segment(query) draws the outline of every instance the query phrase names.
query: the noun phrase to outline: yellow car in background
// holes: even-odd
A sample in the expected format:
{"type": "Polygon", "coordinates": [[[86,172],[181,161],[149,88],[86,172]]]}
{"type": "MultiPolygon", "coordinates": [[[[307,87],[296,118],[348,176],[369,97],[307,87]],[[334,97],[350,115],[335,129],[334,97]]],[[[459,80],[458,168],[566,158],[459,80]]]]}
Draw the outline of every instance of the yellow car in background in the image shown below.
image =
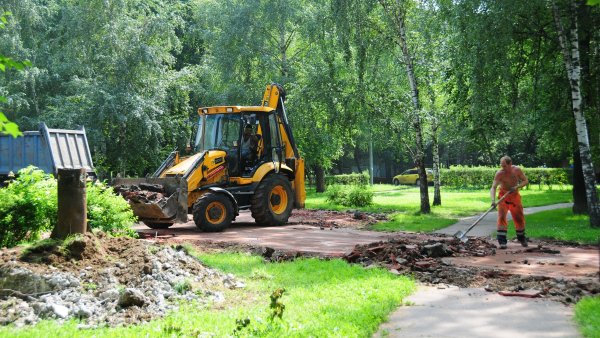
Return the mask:
{"type": "MultiPolygon", "coordinates": [[[[398,185],[403,184],[416,185],[420,185],[420,182],[418,174],[418,168],[413,168],[408,170],[398,175],[393,178],[393,184],[397,186],[398,185]]],[[[427,180],[428,184],[433,183],[433,173],[432,169],[426,168],[427,180]]]]}

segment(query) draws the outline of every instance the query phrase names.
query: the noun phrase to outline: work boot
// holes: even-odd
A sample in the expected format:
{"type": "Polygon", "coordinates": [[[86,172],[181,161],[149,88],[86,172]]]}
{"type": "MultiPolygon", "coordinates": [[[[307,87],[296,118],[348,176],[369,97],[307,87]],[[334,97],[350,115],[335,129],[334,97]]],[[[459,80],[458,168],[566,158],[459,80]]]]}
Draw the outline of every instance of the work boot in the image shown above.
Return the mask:
{"type": "Polygon", "coordinates": [[[522,247],[528,247],[528,242],[526,237],[525,236],[524,231],[517,231],[517,240],[521,243],[522,247]]]}
{"type": "Polygon", "coordinates": [[[522,239],[518,239],[519,242],[521,243],[522,247],[528,247],[528,242],[526,238],[524,236],[522,239]]]}
{"type": "Polygon", "coordinates": [[[502,249],[506,249],[507,247],[507,243],[506,230],[498,230],[497,233],[497,239],[499,244],[499,248],[502,249]]]}

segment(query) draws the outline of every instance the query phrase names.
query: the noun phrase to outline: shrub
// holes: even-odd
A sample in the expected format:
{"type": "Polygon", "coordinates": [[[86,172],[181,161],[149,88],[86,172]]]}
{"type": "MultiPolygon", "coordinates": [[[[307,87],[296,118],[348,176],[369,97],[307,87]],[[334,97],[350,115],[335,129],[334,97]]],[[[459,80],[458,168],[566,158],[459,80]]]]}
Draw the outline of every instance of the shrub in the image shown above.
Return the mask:
{"type": "Polygon", "coordinates": [[[361,207],[365,207],[371,205],[373,200],[373,193],[371,189],[365,186],[355,186],[357,185],[351,187],[349,192],[347,196],[347,204],[342,205],[348,206],[361,207]]]}
{"type": "Polygon", "coordinates": [[[326,201],[335,204],[342,204],[342,203],[346,198],[346,191],[343,186],[339,185],[335,184],[337,185],[328,185],[328,186],[325,193],[326,195],[326,201]]]}
{"type": "MultiPolygon", "coordinates": [[[[448,169],[442,169],[441,174],[441,184],[448,187],[459,188],[482,189],[490,187],[498,167],[473,167],[453,166],[448,169]]],[[[562,185],[569,184],[570,170],[563,168],[527,168],[521,167],[528,179],[530,184],[537,184],[541,187],[543,186],[562,185]]]]}
{"type": "Polygon", "coordinates": [[[528,178],[530,184],[536,184],[540,186],[540,187],[545,185],[550,188],[554,185],[560,185],[569,184],[569,177],[571,176],[570,169],[562,168],[524,168],[524,172],[528,178]]]}
{"type": "Polygon", "coordinates": [[[448,169],[442,169],[440,175],[441,184],[444,186],[456,188],[463,188],[482,189],[491,186],[493,179],[498,168],[486,167],[473,167],[453,166],[448,169]]]}
{"type": "Polygon", "coordinates": [[[87,186],[87,216],[89,226],[93,229],[99,229],[114,236],[134,236],[135,232],[131,227],[137,220],[132,211],[127,201],[120,196],[115,194],[111,187],[107,187],[104,183],[97,182],[93,184],[89,183],[87,186]]]}
{"type": "Polygon", "coordinates": [[[332,203],[350,207],[364,207],[372,204],[373,197],[373,193],[369,186],[355,185],[348,186],[334,185],[327,187],[326,196],[327,201],[332,203]]]}
{"type": "Polygon", "coordinates": [[[326,185],[357,185],[364,186],[370,184],[370,177],[368,171],[364,171],[361,173],[357,173],[337,175],[329,175],[325,177],[325,181],[326,185]]]}
{"type": "Polygon", "coordinates": [[[57,184],[53,177],[34,167],[29,167],[19,171],[17,179],[4,188],[0,189],[0,247],[13,247],[23,241],[34,241],[39,239],[42,232],[52,229],[56,222],[57,216],[57,184]]]}
{"type": "MultiPolygon", "coordinates": [[[[34,167],[28,167],[20,171],[17,179],[4,188],[0,188],[0,247],[12,247],[22,242],[33,241],[39,239],[41,234],[54,228],[57,222],[57,183],[54,177],[34,167]]],[[[88,224],[93,229],[100,229],[112,235],[134,235],[135,233],[131,228],[136,219],[126,201],[111,191],[113,190],[100,183],[88,184],[87,189],[88,224]]]]}

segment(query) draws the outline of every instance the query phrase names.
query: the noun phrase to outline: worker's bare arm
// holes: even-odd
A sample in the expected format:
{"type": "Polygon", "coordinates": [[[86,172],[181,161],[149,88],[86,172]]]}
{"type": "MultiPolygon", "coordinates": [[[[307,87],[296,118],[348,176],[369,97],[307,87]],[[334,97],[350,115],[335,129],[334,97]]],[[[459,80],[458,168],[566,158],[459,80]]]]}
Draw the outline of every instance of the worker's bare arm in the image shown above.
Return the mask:
{"type": "Polygon", "coordinates": [[[499,184],[500,186],[500,179],[501,173],[502,172],[498,171],[495,176],[490,191],[491,205],[494,206],[495,206],[496,189],[499,184]]]}
{"type": "Polygon", "coordinates": [[[514,169],[518,181],[517,185],[512,189],[517,190],[521,188],[526,186],[528,183],[528,179],[520,168],[516,167],[514,169]]]}

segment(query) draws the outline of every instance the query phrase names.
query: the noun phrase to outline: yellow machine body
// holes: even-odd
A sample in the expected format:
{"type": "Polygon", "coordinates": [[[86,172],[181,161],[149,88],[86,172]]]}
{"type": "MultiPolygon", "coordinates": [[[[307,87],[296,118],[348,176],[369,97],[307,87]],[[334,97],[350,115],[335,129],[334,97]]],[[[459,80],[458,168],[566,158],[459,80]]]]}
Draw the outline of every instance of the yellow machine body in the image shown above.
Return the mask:
{"type": "MultiPolygon", "coordinates": [[[[149,226],[164,228],[173,223],[187,221],[188,213],[192,213],[197,225],[207,231],[220,231],[225,228],[220,224],[235,218],[239,210],[250,209],[257,222],[270,223],[277,225],[287,221],[292,208],[284,203],[292,204],[296,208],[303,208],[306,196],[304,174],[304,160],[299,156],[285,112],[283,90],[279,85],[271,84],[266,87],[260,106],[216,106],[199,108],[199,128],[196,138],[197,152],[189,156],[182,156],[177,152],[172,153],[148,181],[158,184],[165,182],[166,193],[170,195],[169,202],[170,209],[162,215],[156,205],[135,205],[134,213],[149,226]],[[241,129],[245,119],[253,122],[252,127],[260,137],[256,145],[256,159],[250,165],[243,159],[243,134],[239,132],[240,137],[232,142],[230,140],[226,149],[206,145],[226,134],[218,134],[225,127],[213,123],[217,116],[222,121],[228,119],[235,122],[239,116],[241,129]],[[269,209],[266,217],[263,212],[264,208],[269,209]],[[232,219],[228,214],[231,210],[234,214],[232,219]]],[[[143,179],[129,179],[130,183],[143,181],[143,179]]],[[[115,184],[128,184],[124,179],[115,184]]],[[[229,134],[235,136],[235,130],[229,134]]]]}

